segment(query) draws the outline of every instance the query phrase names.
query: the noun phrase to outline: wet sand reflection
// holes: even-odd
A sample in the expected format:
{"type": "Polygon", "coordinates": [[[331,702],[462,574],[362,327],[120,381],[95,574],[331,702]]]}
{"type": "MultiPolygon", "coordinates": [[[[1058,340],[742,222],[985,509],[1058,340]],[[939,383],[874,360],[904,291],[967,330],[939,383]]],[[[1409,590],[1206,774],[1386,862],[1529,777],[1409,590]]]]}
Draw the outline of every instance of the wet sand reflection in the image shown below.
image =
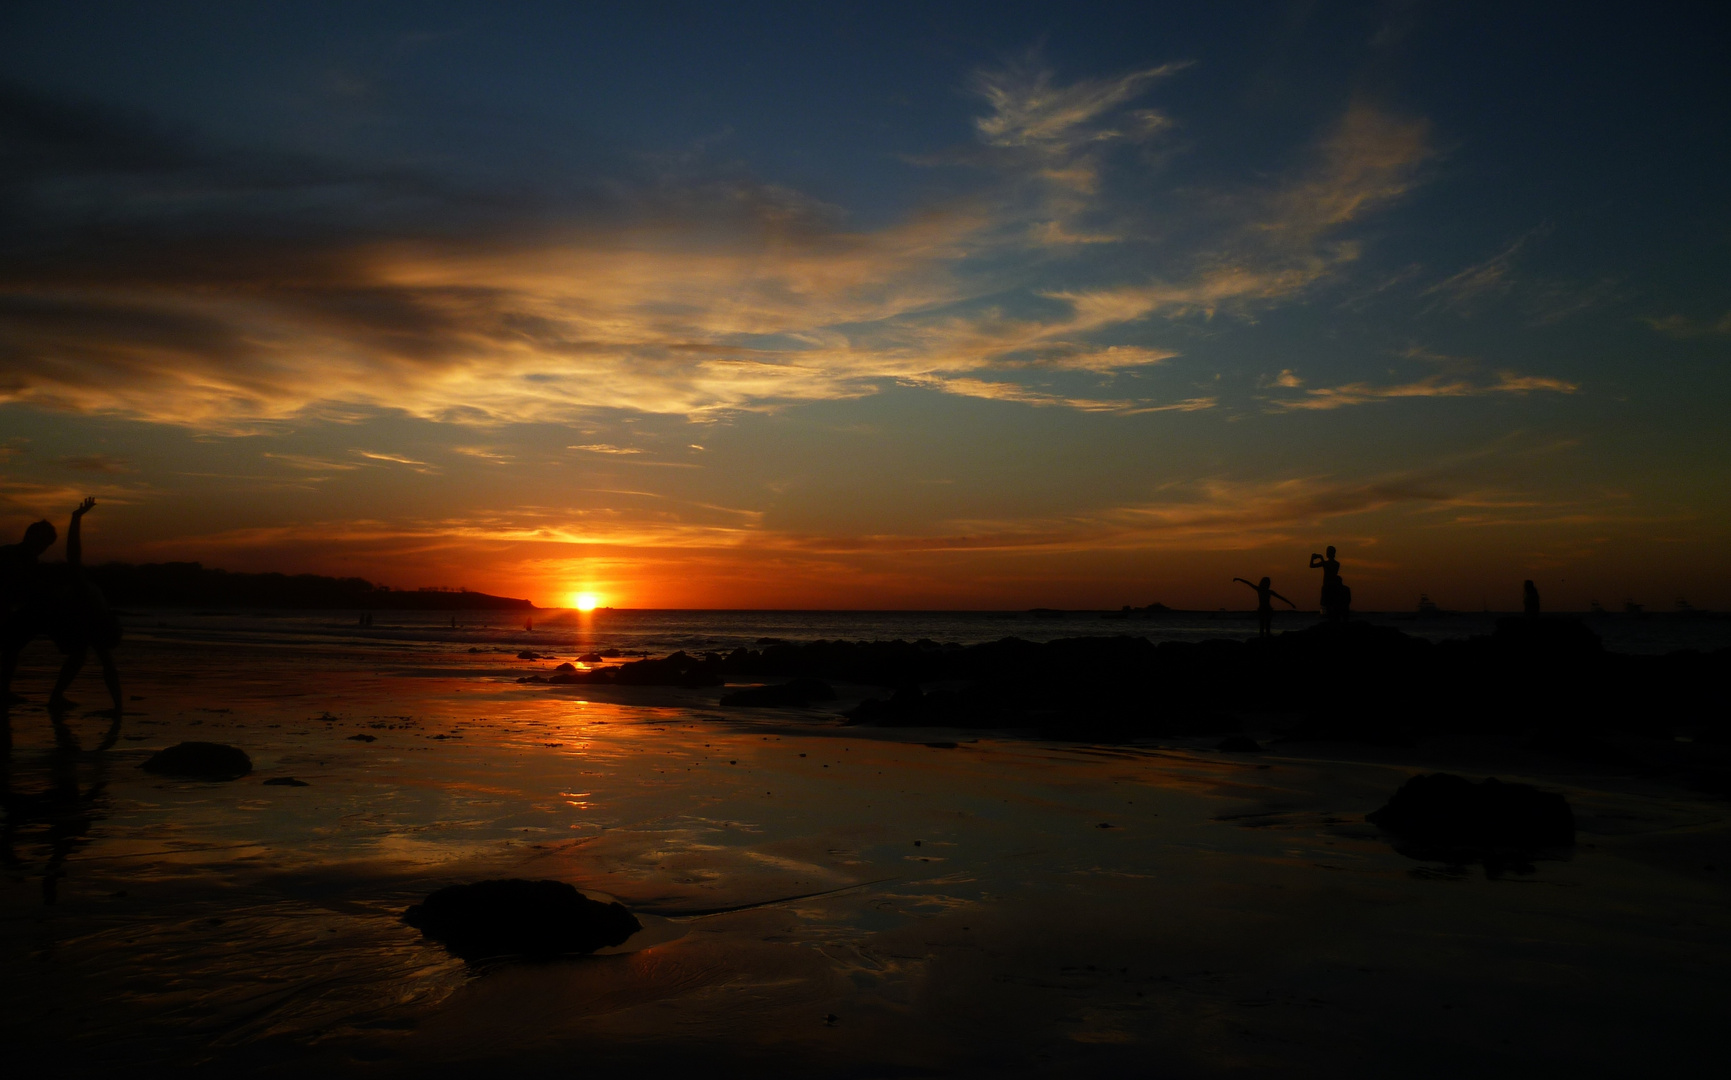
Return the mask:
{"type": "Polygon", "coordinates": [[[205,676],[210,658],[163,649],[133,682],[144,697],[113,750],[91,751],[107,721],[73,716],[59,736],[40,708],[14,708],[8,769],[2,1021],[12,1042],[48,1060],[117,1066],[138,1061],[260,1071],[424,1075],[490,1065],[523,1069],[693,1064],[721,1074],[800,1068],[829,1073],[1057,1074],[1154,1066],[1177,1075],[1328,1061],[1332,1072],[1447,1074],[1478,1062],[1574,1064],[1589,1072],[1642,1060],[1619,1032],[1667,1031],[1665,1053],[1681,1063],[1706,1040],[1731,931],[1720,884],[1662,867],[1644,837],[1693,835],[1691,853],[1724,843],[1726,816],[1718,803],[1575,784],[1588,849],[1516,881],[1424,877],[1361,820],[1408,771],[1400,762],[1228,756],[1189,746],[1052,744],[939,732],[874,732],[750,712],[722,720],[696,691],[577,696],[490,679],[457,666],[390,675],[375,656],[308,677],[304,656],[247,648],[221,654],[236,678],[205,676]],[[466,966],[400,923],[402,909],[444,884],[495,876],[555,877],[639,911],[652,933],[612,955],[552,963],[466,966]],[[229,784],[162,780],[136,768],[153,750],[188,737],[235,743],[254,756],[255,775],[229,784]],[[307,787],[265,786],[289,775],[307,787]]]}

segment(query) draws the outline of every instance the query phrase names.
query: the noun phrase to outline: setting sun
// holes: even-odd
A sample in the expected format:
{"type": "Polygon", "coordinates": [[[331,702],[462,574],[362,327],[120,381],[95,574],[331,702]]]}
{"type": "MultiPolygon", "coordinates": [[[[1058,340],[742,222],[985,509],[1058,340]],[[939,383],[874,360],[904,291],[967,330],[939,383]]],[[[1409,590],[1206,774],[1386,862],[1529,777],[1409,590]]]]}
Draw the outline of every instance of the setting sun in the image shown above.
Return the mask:
{"type": "Polygon", "coordinates": [[[581,611],[593,611],[598,605],[598,599],[596,594],[584,592],[572,594],[573,607],[581,611]]]}

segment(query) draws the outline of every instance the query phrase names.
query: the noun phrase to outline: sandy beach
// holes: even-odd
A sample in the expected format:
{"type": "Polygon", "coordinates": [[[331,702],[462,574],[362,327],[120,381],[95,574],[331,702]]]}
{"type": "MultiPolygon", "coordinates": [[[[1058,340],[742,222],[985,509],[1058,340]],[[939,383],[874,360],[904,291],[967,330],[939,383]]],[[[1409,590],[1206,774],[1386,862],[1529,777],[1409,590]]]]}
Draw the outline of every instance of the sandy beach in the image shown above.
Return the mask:
{"type": "Polygon", "coordinates": [[[11,720],[0,1014],[11,1053],[52,1072],[202,1070],[212,1074],[402,1076],[701,1068],[710,1074],[919,1075],[1451,1075],[1561,1069],[1601,1076],[1686,1070],[1714,1053],[1731,945],[1731,817],[1723,800],[1660,775],[1543,756],[1488,737],[1434,738],[1410,749],[1277,742],[1264,754],[1221,753],[1208,738],[1058,743],[999,732],[846,726],[833,710],[719,710],[717,689],[518,685],[529,665],[501,653],[428,655],[384,644],[370,651],[145,639],[126,646],[130,711],[114,748],[97,753],[107,720],[75,713],[58,743],[36,688],[48,669],[26,667],[11,720]],[[1568,797],[1580,827],[1576,848],[1515,874],[1410,860],[1364,820],[1409,774],[1436,769],[1533,783],[1568,797]],[[534,963],[466,964],[400,921],[404,909],[442,885],[498,877],[555,878],[633,909],[646,929],[609,955],[534,963]],[[252,755],[253,774],[221,783],[162,779],[138,768],[156,749],[193,738],[228,743],[252,755]]]}

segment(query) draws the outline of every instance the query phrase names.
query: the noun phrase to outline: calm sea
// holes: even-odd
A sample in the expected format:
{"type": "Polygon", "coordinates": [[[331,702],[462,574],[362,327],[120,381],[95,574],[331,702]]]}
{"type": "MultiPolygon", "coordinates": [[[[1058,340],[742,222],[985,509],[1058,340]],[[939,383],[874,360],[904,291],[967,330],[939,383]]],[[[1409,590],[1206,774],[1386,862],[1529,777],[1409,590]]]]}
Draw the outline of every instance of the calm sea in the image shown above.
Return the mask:
{"type": "MultiPolygon", "coordinates": [[[[360,626],[358,613],[350,611],[191,611],[179,609],[123,612],[128,638],[164,643],[221,643],[362,649],[381,647],[438,653],[532,649],[562,654],[595,651],[658,655],[676,651],[724,651],[773,639],[789,641],[922,639],[970,644],[1010,637],[1035,640],[1126,634],[1157,642],[1249,637],[1255,634],[1255,617],[1248,612],[1169,613],[1122,619],[1100,612],[1037,613],[990,611],[732,611],[606,610],[585,614],[561,610],[538,611],[528,620],[519,612],[374,612],[372,626],[360,626]]],[[[1731,615],[1692,614],[1600,615],[1586,620],[1612,651],[1661,654],[1681,649],[1709,650],[1731,646],[1731,615]]],[[[1436,641],[1493,632],[1496,614],[1454,614],[1434,617],[1372,613],[1358,617],[1436,641]]],[[[1276,631],[1314,625],[1315,616],[1296,614],[1277,618],[1276,631]]]]}

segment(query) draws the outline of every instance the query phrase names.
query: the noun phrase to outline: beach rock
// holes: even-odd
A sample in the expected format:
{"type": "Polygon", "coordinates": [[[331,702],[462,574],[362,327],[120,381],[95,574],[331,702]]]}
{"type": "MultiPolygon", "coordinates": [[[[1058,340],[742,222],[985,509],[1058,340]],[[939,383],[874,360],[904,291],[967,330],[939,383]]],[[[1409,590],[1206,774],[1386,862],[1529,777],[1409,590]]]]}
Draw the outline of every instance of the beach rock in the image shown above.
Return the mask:
{"type": "Polygon", "coordinates": [[[578,658],[580,662],[587,664],[595,664],[602,663],[604,659],[603,653],[595,652],[590,652],[582,655],[578,658]]]}
{"type": "Polygon", "coordinates": [[[356,741],[370,743],[376,741],[376,737],[368,734],[357,734],[346,737],[348,741],[356,741]]]}
{"type": "Polygon", "coordinates": [[[252,764],[248,755],[240,749],[223,744],[208,742],[183,742],[157,752],[140,767],[147,771],[163,775],[221,781],[237,779],[252,772],[252,764]]]}
{"type": "Polygon", "coordinates": [[[556,674],[567,675],[575,674],[578,670],[574,664],[569,662],[565,662],[560,664],[554,669],[556,674]]]}
{"type": "Polygon", "coordinates": [[[517,654],[517,659],[528,660],[537,660],[543,657],[539,654],[532,650],[524,650],[517,654]]]}
{"type": "Polygon", "coordinates": [[[301,787],[310,786],[307,782],[291,777],[276,777],[263,781],[264,786],[282,786],[301,787]]]}
{"type": "Polygon", "coordinates": [[[810,678],[799,678],[786,683],[746,688],[723,695],[719,701],[720,706],[737,707],[803,707],[815,702],[833,700],[836,696],[832,687],[823,681],[810,678]]]}
{"type": "Polygon", "coordinates": [[[621,945],[643,926],[623,905],[592,900],[567,883],[548,880],[509,879],[450,886],[439,890],[405,911],[403,920],[431,939],[441,941],[452,954],[471,961],[498,956],[544,957],[572,953],[587,954],[601,948],[621,945]]]}
{"type": "Polygon", "coordinates": [[[1487,860],[1487,867],[1499,852],[1530,855],[1535,849],[1573,845],[1575,837],[1574,815],[1564,796],[1518,783],[1503,783],[1492,777],[1477,784],[1453,774],[1439,773],[1412,777],[1380,808],[1365,819],[1401,839],[1396,849],[1414,858],[1461,862],[1487,860]]]}
{"type": "Polygon", "coordinates": [[[1223,740],[1215,748],[1220,751],[1238,753],[1259,753],[1264,748],[1254,739],[1246,735],[1239,734],[1229,736],[1223,740]]]}

